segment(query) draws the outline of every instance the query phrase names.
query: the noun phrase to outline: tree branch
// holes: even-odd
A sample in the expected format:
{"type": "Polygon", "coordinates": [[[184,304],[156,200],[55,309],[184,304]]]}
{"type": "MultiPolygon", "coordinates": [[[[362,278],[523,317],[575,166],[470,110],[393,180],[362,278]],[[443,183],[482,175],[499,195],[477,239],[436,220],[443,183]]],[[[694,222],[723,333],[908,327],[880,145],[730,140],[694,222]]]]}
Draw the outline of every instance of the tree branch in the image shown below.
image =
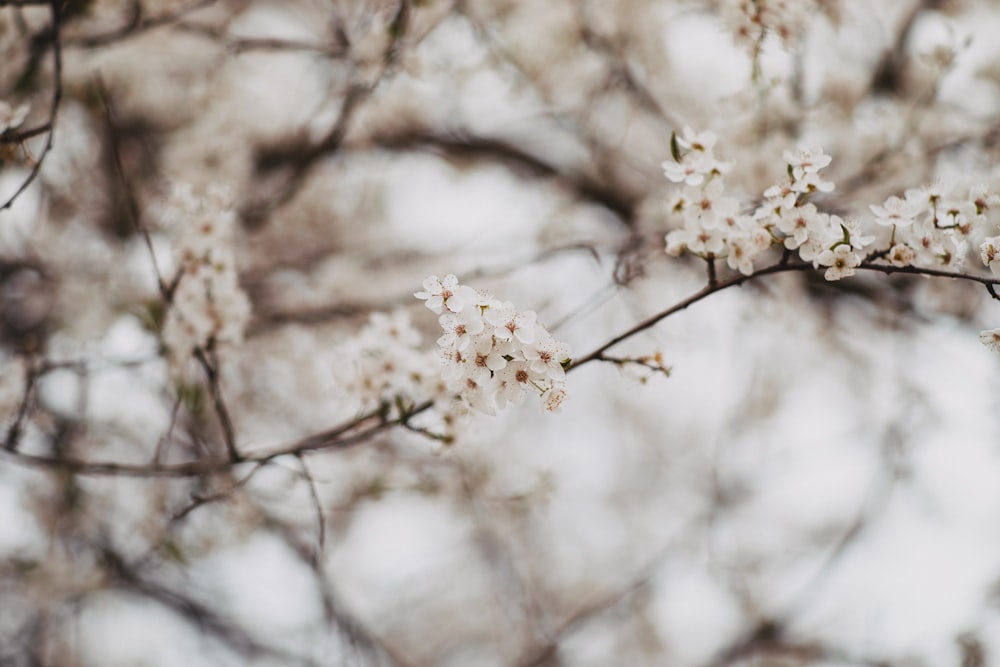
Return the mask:
{"type": "Polygon", "coordinates": [[[10,208],[14,202],[31,184],[38,176],[43,163],[52,148],[55,131],[56,120],[62,96],[62,52],[60,31],[61,27],[59,4],[59,0],[50,0],[44,3],[29,3],[33,4],[48,4],[51,12],[51,24],[50,29],[53,58],[53,68],[54,88],[51,101],[48,119],[44,126],[48,131],[46,142],[26,179],[4,204],[0,205],[0,211],[10,208]]]}

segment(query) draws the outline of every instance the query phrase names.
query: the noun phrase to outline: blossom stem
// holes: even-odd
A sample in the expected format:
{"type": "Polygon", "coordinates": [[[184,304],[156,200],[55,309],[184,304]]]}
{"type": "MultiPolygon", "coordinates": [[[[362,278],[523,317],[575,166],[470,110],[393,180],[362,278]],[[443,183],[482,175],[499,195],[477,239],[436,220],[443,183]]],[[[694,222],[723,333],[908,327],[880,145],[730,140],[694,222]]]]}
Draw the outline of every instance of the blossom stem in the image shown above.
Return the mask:
{"type": "MultiPolygon", "coordinates": [[[[604,352],[621,342],[655,325],[664,319],[698,302],[715,293],[731,287],[741,285],[762,276],[784,272],[814,270],[813,263],[780,261],[777,263],[760,269],[748,275],[738,275],[724,281],[707,285],[696,293],[649,317],[585,355],[576,359],[566,372],[570,372],[592,361],[604,359],[604,352]]],[[[1000,278],[973,275],[938,269],[908,266],[899,267],[865,261],[854,269],[878,272],[888,275],[899,273],[966,280],[983,284],[996,299],[995,286],[1000,284],[1000,278]]]]}

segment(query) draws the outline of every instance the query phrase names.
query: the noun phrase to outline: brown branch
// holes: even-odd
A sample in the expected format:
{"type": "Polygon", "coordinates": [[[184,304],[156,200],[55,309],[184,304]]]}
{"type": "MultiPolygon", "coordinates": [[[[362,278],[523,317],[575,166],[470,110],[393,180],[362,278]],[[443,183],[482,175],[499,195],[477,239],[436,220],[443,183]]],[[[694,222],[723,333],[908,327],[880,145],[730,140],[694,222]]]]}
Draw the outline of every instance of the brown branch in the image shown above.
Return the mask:
{"type": "Polygon", "coordinates": [[[396,667],[416,667],[410,659],[403,655],[402,651],[392,646],[346,606],[335,589],[324,563],[315,559],[312,550],[299,539],[295,531],[282,521],[269,517],[266,525],[288,545],[291,550],[311,571],[316,581],[318,590],[321,597],[326,618],[335,624],[345,643],[354,649],[362,651],[372,658],[371,664],[386,664],[396,667]]]}
{"type": "Polygon", "coordinates": [[[45,123],[39,126],[19,131],[14,131],[8,130],[0,134],[0,144],[17,144],[34,137],[51,131],[52,127],[49,123],[45,123]]]}
{"type": "Polygon", "coordinates": [[[190,503],[181,509],[175,512],[171,518],[171,522],[175,522],[180,521],[187,517],[190,513],[204,505],[214,503],[225,499],[244,486],[251,480],[256,473],[264,467],[265,463],[259,463],[252,468],[250,472],[245,475],[229,486],[217,492],[204,495],[192,493],[190,503]]]}
{"type": "Polygon", "coordinates": [[[502,165],[514,173],[533,179],[550,179],[582,200],[597,204],[612,212],[627,228],[635,225],[640,198],[584,174],[561,168],[510,141],[501,138],[480,136],[460,129],[449,131],[433,131],[420,128],[408,128],[396,132],[377,135],[372,141],[379,148],[392,151],[423,151],[437,154],[452,160],[482,162],[502,165]]]}
{"type": "Polygon", "coordinates": [[[256,656],[265,656],[283,661],[293,661],[299,664],[314,664],[286,651],[263,644],[242,628],[220,615],[204,604],[179,592],[144,577],[118,553],[108,545],[99,545],[101,562],[114,587],[151,600],[174,612],[200,630],[219,640],[238,653],[247,657],[256,656]]]}
{"type": "Polygon", "coordinates": [[[59,4],[59,0],[51,0],[43,4],[49,4],[51,15],[51,24],[50,29],[53,58],[53,91],[48,118],[45,126],[49,129],[45,145],[25,180],[8,200],[0,206],[0,211],[10,208],[18,197],[32,184],[39,174],[43,163],[52,148],[55,131],[56,120],[62,96],[62,52],[60,31],[61,27],[59,4]]]}
{"type": "Polygon", "coordinates": [[[633,578],[620,588],[597,598],[583,605],[561,621],[550,635],[546,643],[531,648],[514,664],[518,667],[541,667],[552,664],[552,658],[558,654],[559,646],[564,640],[588,622],[616,609],[649,584],[656,574],[658,566],[664,559],[666,554],[662,553],[657,556],[633,578]]]}
{"type": "Polygon", "coordinates": [[[307,485],[311,500],[315,509],[317,528],[317,543],[316,550],[312,559],[312,566],[318,570],[321,566],[326,540],[326,520],[318,490],[314,479],[303,456],[299,453],[296,457],[301,467],[302,473],[307,485]]]}
{"type": "MultiPolygon", "coordinates": [[[[664,310],[645,319],[586,355],[575,360],[567,372],[596,360],[605,360],[604,352],[621,342],[655,325],[662,320],[696,303],[717,292],[746,283],[762,276],[786,272],[816,270],[811,263],[778,261],[778,263],[758,270],[748,275],[737,275],[727,280],[707,285],[699,291],[664,310]]],[[[1000,278],[993,278],[937,269],[917,267],[898,267],[865,261],[855,269],[877,272],[889,275],[898,273],[957,279],[980,283],[988,287],[1000,284],[1000,278]]]]}
{"type": "Polygon", "coordinates": [[[343,97],[337,119],[324,138],[313,146],[283,145],[280,150],[260,150],[255,159],[255,169],[258,175],[265,175],[287,168],[290,172],[276,193],[269,193],[244,207],[241,215],[249,225],[261,224],[271,213],[290,201],[301,189],[317,163],[323,158],[339,150],[353,116],[362,102],[368,98],[377,84],[370,86],[352,84],[343,97]]]}
{"type": "Polygon", "coordinates": [[[385,60],[387,67],[392,67],[396,65],[401,55],[401,42],[405,37],[410,24],[411,10],[411,0],[399,0],[396,13],[389,25],[388,29],[392,39],[390,46],[386,53],[385,60]]]}
{"type": "Polygon", "coordinates": [[[152,17],[144,17],[143,12],[143,6],[138,0],[134,0],[130,7],[130,14],[125,24],[120,27],[104,33],[66,37],[65,46],[87,49],[97,48],[120,42],[156,28],[176,24],[187,15],[199,9],[215,4],[216,0],[198,0],[187,6],[175,11],[152,17]]]}
{"type": "Polygon", "coordinates": [[[610,39],[602,35],[593,28],[588,16],[586,3],[574,3],[579,29],[581,43],[602,57],[608,65],[612,82],[620,83],[638,106],[656,118],[667,131],[679,130],[681,124],[678,119],[669,114],[650,89],[639,79],[622,48],[624,40],[616,34],[616,39],[610,39]]]}
{"type": "Polygon", "coordinates": [[[142,219],[142,214],[131,183],[123,166],[121,155],[121,145],[118,127],[108,88],[99,76],[96,80],[97,93],[103,108],[110,146],[110,151],[115,171],[119,181],[124,196],[129,219],[136,233],[142,236],[152,263],[156,277],[159,290],[166,304],[170,304],[177,281],[169,285],[165,282],[156,257],[149,231],[142,219]]]}
{"type": "Polygon", "coordinates": [[[868,656],[853,654],[838,647],[827,645],[817,641],[795,641],[785,636],[786,630],[782,624],[768,619],[762,619],[739,639],[722,650],[706,667],[727,667],[733,664],[744,664],[748,659],[772,656],[770,657],[791,659],[794,664],[813,664],[824,662],[843,664],[864,665],[870,667],[887,667],[890,663],[886,660],[868,656]]]}
{"type": "Polygon", "coordinates": [[[208,458],[173,464],[133,464],[103,461],[89,461],[65,457],[55,457],[30,454],[18,451],[7,452],[15,461],[32,466],[94,476],[159,477],[179,478],[226,472],[241,464],[265,463],[282,456],[296,455],[304,452],[347,449],[367,441],[376,436],[429,409],[433,403],[429,401],[415,407],[403,417],[391,420],[382,419],[378,411],[368,413],[348,422],[268,451],[245,455],[237,463],[228,458],[208,458]]]}
{"type": "Polygon", "coordinates": [[[214,408],[223,434],[223,438],[230,461],[234,464],[243,460],[236,446],[235,430],[227,407],[221,392],[220,379],[218,369],[218,361],[210,341],[209,348],[205,349],[197,348],[194,353],[196,359],[206,374],[210,392],[212,396],[214,408]]]}
{"type": "MultiPolygon", "coordinates": [[[[166,465],[146,465],[84,460],[61,457],[57,458],[7,451],[15,460],[24,464],[90,475],[148,477],[188,477],[226,471],[241,463],[264,463],[281,456],[300,455],[305,452],[346,449],[367,441],[379,434],[406,423],[411,418],[428,410],[434,404],[427,400],[396,419],[385,419],[379,410],[367,413],[349,422],[269,451],[241,456],[236,451],[231,429],[226,437],[230,457],[226,459],[209,459],[166,465]]],[[[655,325],[662,320],[718,292],[768,275],[787,272],[815,270],[812,264],[780,261],[748,275],[739,275],[704,288],[664,310],[647,318],[575,361],[566,371],[571,372],[593,361],[607,361],[618,364],[619,360],[604,354],[608,349],[655,325]]],[[[897,273],[957,279],[979,283],[989,288],[1000,284],[1000,278],[972,275],[938,269],[915,267],[898,267],[874,263],[867,260],[856,269],[892,275],[897,273]]],[[[223,403],[216,406],[225,429],[228,414],[223,403]]]]}
{"type": "Polygon", "coordinates": [[[922,12],[933,7],[935,0],[919,0],[905,15],[891,47],[885,50],[872,75],[869,85],[869,92],[873,94],[899,94],[904,86],[904,72],[907,62],[907,47],[917,19],[922,12]]]}
{"type": "Polygon", "coordinates": [[[271,213],[292,200],[301,189],[318,162],[339,150],[349,129],[351,122],[363,103],[367,101],[384,80],[394,72],[401,55],[401,45],[409,27],[410,0],[400,0],[396,13],[389,27],[390,41],[384,53],[382,68],[371,82],[351,81],[344,94],[336,121],[324,137],[314,145],[285,145],[278,149],[260,151],[255,159],[255,170],[258,176],[264,176],[282,169],[290,170],[277,192],[271,192],[245,207],[241,212],[245,221],[252,226],[261,224],[271,213]]]}
{"type": "Polygon", "coordinates": [[[14,421],[11,425],[4,440],[3,449],[11,452],[15,451],[23,431],[25,419],[30,408],[36,380],[39,374],[39,369],[29,360],[29,365],[25,385],[23,392],[14,421]]]}

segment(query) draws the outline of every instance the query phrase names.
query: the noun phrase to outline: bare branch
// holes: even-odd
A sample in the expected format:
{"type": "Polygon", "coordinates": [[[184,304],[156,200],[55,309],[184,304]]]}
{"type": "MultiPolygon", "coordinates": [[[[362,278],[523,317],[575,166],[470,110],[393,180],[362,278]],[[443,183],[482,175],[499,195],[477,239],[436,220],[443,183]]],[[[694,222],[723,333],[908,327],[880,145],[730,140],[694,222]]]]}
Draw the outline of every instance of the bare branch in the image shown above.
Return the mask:
{"type": "Polygon", "coordinates": [[[48,2],[31,4],[49,4],[51,16],[51,24],[49,28],[49,39],[53,56],[53,91],[50,106],[48,119],[45,126],[48,132],[45,144],[27,177],[13,194],[0,207],[0,211],[10,208],[14,202],[34,181],[39,174],[43,163],[52,148],[57,116],[62,98],[62,58],[60,8],[60,0],[49,0],[48,2]]]}

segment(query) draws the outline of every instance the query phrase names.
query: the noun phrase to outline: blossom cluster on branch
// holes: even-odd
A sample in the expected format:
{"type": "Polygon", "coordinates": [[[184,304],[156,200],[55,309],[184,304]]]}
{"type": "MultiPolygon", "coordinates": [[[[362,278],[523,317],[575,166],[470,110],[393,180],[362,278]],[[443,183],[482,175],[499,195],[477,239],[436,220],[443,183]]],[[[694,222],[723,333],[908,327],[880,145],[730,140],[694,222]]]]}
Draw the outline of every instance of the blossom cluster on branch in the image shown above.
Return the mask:
{"type": "MultiPolygon", "coordinates": [[[[988,212],[1000,203],[1000,196],[983,185],[961,188],[938,183],[906,190],[903,197],[890,196],[880,205],[868,206],[874,218],[841,217],[821,210],[809,200],[814,194],[834,191],[834,183],[824,180],[821,172],[832,160],[819,146],[783,153],[788,179],[764,190],[760,205],[746,213],[738,199],[725,193],[724,175],[734,166],[714,157],[716,135],[709,131],[697,133],[686,126],[681,136],[672,136],[673,159],[662,164],[667,179],[682,185],[670,195],[667,205],[669,217],[681,227],[666,233],[666,252],[672,255],[693,254],[713,264],[716,259],[726,259],[728,266],[746,275],[754,274],[758,258],[773,246],[797,252],[801,260],[824,270],[826,280],[837,280],[854,275],[863,262],[940,270],[961,270],[972,246],[978,242],[982,261],[996,275],[1000,274],[1000,236],[986,236],[991,225],[988,212]]],[[[999,332],[983,332],[982,341],[995,348],[999,332]]]]}
{"type": "Polygon", "coordinates": [[[712,152],[717,138],[712,132],[696,133],[685,127],[683,137],[673,137],[674,159],[663,164],[667,179],[686,185],[670,197],[668,208],[671,217],[682,221],[683,227],[666,234],[667,254],[678,255],[687,252],[711,260],[724,257],[730,267],[748,276],[755,271],[755,259],[774,244],[781,244],[789,250],[798,250],[802,260],[827,267],[826,278],[831,281],[851,275],[863,256],[859,252],[873,241],[875,237],[862,235],[858,222],[821,212],[806,200],[813,192],[831,192],[835,186],[819,173],[830,164],[831,158],[818,147],[797,152],[785,151],[788,179],[765,190],[762,204],[751,213],[743,213],[739,200],[725,193],[724,176],[732,167],[732,163],[718,161],[712,152]]]}
{"type": "Polygon", "coordinates": [[[238,281],[232,237],[236,214],[227,194],[222,189],[212,189],[204,196],[197,196],[188,186],[178,186],[163,211],[163,222],[177,233],[175,254],[176,274],[172,282],[173,288],[162,334],[172,372],[177,376],[183,376],[195,351],[222,344],[234,344],[242,341],[244,330],[250,315],[250,303],[238,281]]]}
{"type": "Polygon", "coordinates": [[[541,396],[545,410],[557,411],[567,395],[565,384],[565,367],[570,363],[568,346],[556,339],[538,322],[535,311],[517,311],[512,302],[499,300],[487,293],[459,283],[456,276],[449,274],[441,278],[432,275],[423,282],[424,290],[414,293],[417,298],[425,301],[425,305],[438,315],[443,334],[437,341],[443,369],[442,374],[448,385],[473,411],[491,414],[509,404],[521,404],[528,392],[541,396]]]}
{"type": "Polygon", "coordinates": [[[738,44],[758,44],[769,34],[777,35],[785,44],[794,44],[801,36],[807,24],[820,8],[814,0],[728,0],[722,4],[722,14],[730,28],[738,44]]]}
{"type": "Polygon", "coordinates": [[[413,326],[408,311],[398,310],[391,313],[376,312],[371,314],[368,321],[355,336],[337,346],[336,358],[345,360],[335,370],[335,375],[342,393],[358,403],[357,407],[364,413],[381,408],[387,417],[398,418],[410,410],[418,403],[432,397],[444,398],[448,395],[440,378],[428,370],[436,366],[437,359],[433,353],[421,349],[421,335],[413,326]]]}

